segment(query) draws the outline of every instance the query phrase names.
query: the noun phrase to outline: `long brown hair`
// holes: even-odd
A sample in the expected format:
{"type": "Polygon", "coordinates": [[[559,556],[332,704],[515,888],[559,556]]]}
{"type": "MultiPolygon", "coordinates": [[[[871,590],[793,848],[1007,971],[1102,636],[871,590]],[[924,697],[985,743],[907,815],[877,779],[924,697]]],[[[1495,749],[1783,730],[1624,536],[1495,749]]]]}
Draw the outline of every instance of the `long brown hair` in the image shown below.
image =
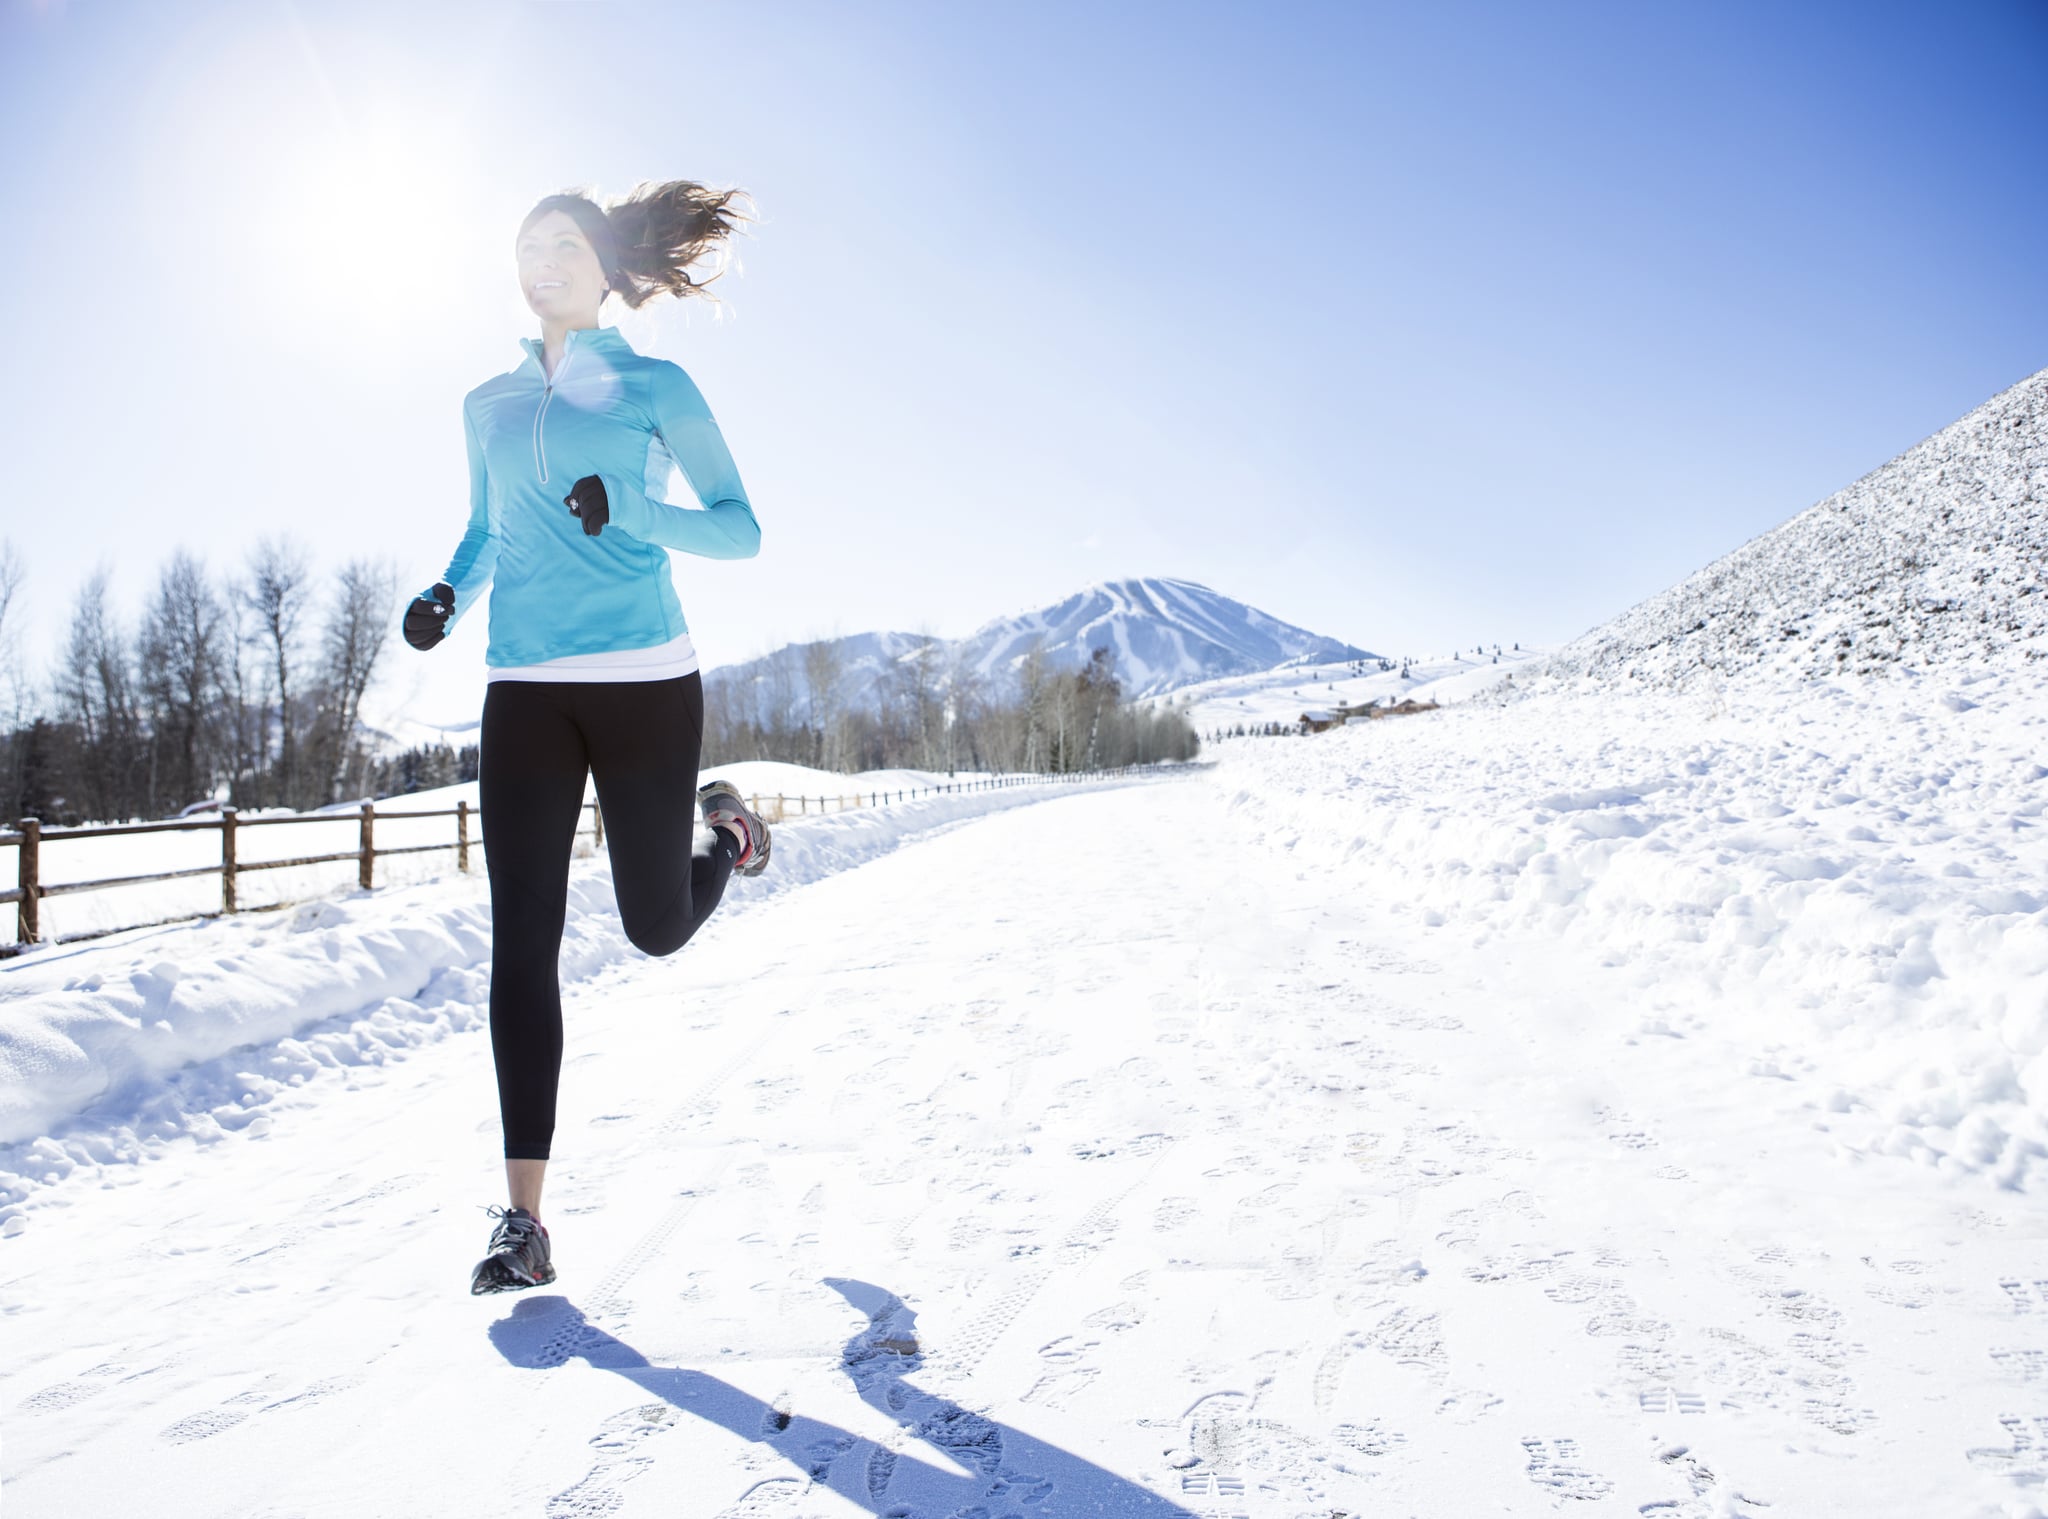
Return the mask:
{"type": "Polygon", "coordinates": [[[603,208],[582,192],[572,191],[544,197],[520,224],[522,234],[543,216],[558,210],[573,218],[596,253],[611,291],[635,310],[660,293],[719,299],[706,288],[724,273],[730,257],[729,240],[741,224],[754,220],[752,198],[739,189],[713,190],[695,181],[642,182],[627,196],[603,208]],[[693,277],[691,266],[708,262],[708,268],[693,277]]]}

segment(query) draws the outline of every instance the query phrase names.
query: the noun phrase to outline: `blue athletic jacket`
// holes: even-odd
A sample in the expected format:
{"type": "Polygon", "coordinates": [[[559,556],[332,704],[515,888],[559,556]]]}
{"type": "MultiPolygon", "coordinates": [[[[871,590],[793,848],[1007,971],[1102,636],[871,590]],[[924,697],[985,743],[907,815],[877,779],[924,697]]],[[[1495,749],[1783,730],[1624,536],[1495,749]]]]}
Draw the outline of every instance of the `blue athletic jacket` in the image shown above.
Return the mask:
{"type": "Polygon", "coordinates": [[[523,339],[529,357],[517,369],[475,388],[463,401],[471,486],[469,526],[441,578],[456,593],[450,627],[493,585],[487,663],[494,667],[524,666],[564,656],[647,648],[673,640],[687,630],[665,550],[671,548],[715,558],[743,558],[759,552],[759,527],[724,440],[699,390],[679,365],[637,354],[613,327],[572,331],[551,383],[544,374],[540,341],[523,339]],[[611,518],[598,537],[588,536],[562,499],[587,474],[602,478],[611,518]],[[702,506],[672,506],[664,497],[672,466],[678,465],[702,506]]]}

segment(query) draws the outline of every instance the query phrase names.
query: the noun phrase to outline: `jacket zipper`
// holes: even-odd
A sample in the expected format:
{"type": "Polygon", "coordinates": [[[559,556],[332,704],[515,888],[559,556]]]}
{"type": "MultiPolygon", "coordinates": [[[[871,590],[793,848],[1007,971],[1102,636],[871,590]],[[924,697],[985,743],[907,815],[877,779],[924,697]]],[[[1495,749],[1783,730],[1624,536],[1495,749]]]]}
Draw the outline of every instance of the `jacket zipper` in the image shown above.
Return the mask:
{"type": "Polygon", "coordinates": [[[549,484],[549,474],[544,451],[543,421],[555,388],[566,373],[574,354],[574,331],[566,335],[563,356],[552,377],[545,378],[543,398],[536,412],[533,434],[533,449],[540,485],[549,484]]]}

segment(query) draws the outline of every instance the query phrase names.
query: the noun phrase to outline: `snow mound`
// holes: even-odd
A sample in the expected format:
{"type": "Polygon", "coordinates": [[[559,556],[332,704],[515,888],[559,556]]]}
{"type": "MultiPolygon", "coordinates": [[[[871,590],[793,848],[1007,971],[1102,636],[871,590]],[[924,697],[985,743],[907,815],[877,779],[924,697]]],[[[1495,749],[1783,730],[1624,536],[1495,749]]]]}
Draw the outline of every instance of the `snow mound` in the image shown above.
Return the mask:
{"type": "Polygon", "coordinates": [[[2048,370],[2042,370],[1838,493],[1561,649],[1541,673],[1558,679],[1668,686],[1765,667],[1807,677],[1967,665],[1990,659],[2036,660],[2048,654],[2048,370]]]}
{"type": "Polygon", "coordinates": [[[1736,1044],[1752,1075],[1805,1083],[1817,1114],[1835,1114],[1860,1147],[2022,1187],[2048,1172],[2048,828],[2039,675],[2024,669],[1979,674],[1956,687],[1920,678],[1750,681],[1715,692],[1555,692],[1504,705],[1448,706],[1427,721],[1354,725],[1299,742],[1232,745],[1229,760],[1241,788],[1235,801],[1270,841],[1326,868],[1418,933],[1449,927],[1566,943],[1637,990],[1647,1035],[1682,1038],[1690,1026],[1736,1044]]]}

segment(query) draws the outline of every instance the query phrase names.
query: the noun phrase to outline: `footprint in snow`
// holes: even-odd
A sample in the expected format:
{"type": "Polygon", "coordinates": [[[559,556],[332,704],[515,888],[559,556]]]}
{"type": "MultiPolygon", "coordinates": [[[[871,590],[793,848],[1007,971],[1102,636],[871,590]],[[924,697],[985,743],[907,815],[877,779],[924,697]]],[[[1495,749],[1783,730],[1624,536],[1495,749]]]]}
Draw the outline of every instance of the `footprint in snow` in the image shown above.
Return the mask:
{"type": "Polygon", "coordinates": [[[1441,1319],[1437,1313],[1426,1313],[1403,1306],[1394,1308],[1366,1333],[1368,1342],[1399,1363],[1434,1372],[1442,1369],[1447,1359],[1443,1343],[1441,1319]]]}
{"type": "Polygon", "coordinates": [[[2048,1472],[2048,1413],[2002,1414],[1997,1418],[2009,1441],[2008,1446],[1970,1449],[1965,1454],[1969,1463],[1978,1469],[2016,1475],[2048,1472]]]}
{"type": "Polygon", "coordinates": [[[161,1432],[160,1438],[172,1444],[183,1444],[213,1436],[236,1426],[248,1417],[247,1413],[237,1409],[221,1408],[207,1411],[176,1421],[161,1432]]]}
{"type": "Polygon", "coordinates": [[[1560,1498],[1582,1501],[1596,1501],[1612,1492],[1612,1483],[1584,1467],[1575,1440],[1563,1437],[1546,1438],[1530,1437],[1520,1441],[1526,1455],[1526,1473],[1531,1481],[1560,1498]]]}
{"type": "Polygon", "coordinates": [[[2048,1279],[2025,1280],[2016,1278],[2000,1279],[1999,1285],[2015,1315],[2025,1316],[2040,1312],[2048,1312],[2048,1279]]]}
{"type": "Polygon", "coordinates": [[[89,1369],[76,1378],[55,1383],[23,1400],[19,1407],[23,1413],[49,1413],[71,1407],[97,1394],[112,1385],[122,1368],[110,1363],[89,1369]]]}
{"type": "Polygon", "coordinates": [[[1706,1399],[1699,1392],[1681,1390],[1667,1386],[1640,1389],[1638,1396],[1640,1409],[1647,1413],[1684,1416],[1705,1414],[1706,1399]]]}
{"type": "Polygon", "coordinates": [[[2024,1383],[2048,1381],[2048,1351],[2027,1347],[1995,1347],[1988,1352],[1999,1369],[2017,1381],[2024,1383]]]}
{"type": "Polygon", "coordinates": [[[1086,1316],[1082,1321],[1084,1327],[1111,1332],[1119,1332],[1137,1327],[1143,1321],[1144,1311],[1141,1305],[1134,1301],[1124,1301],[1098,1310],[1086,1316]]]}
{"type": "Polygon", "coordinates": [[[793,1512],[805,1485],[797,1478],[776,1477],[757,1482],[733,1504],[719,1511],[715,1519],[768,1519],[793,1512]]]}
{"type": "Polygon", "coordinates": [[[1076,1366],[1046,1373],[1021,1395],[1022,1402],[1063,1410],[1099,1376],[1098,1368],[1076,1366]]]}
{"type": "Polygon", "coordinates": [[[1833,1397],[1819,1396],[1803,1399],[1802,1412],[1808,1421],[1837,1435],[1852,1436],[1865,1432],[1879,1422],[1875,1410],[1840,1401],[1833,1397]]]}
{"type": "Polygon", "coordinates": [[[1372,1420],[1362,1424],[1340,1424],[1333,1431],[1333,1437],[1352,1450],[1364,1456],[1376,1459],[1385,1456],[1406,1443],[1406,1435],[1388,1428],[1380,1421],[1372,1420]]]}

